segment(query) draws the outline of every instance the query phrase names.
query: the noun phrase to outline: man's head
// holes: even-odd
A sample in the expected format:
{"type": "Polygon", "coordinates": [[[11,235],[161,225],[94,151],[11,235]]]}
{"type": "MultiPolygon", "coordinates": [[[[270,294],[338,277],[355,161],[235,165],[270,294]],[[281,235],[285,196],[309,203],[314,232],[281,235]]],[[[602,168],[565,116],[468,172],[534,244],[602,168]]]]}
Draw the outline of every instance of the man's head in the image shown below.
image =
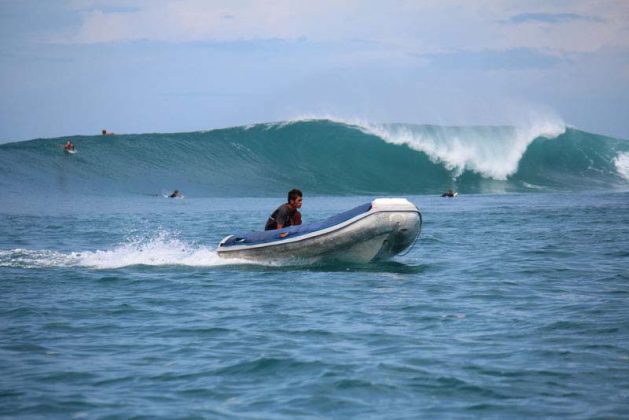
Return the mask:
{"type": "Polygon", "coordinates": [[[303,196],[301,191],[297,189],[293,189],[288,192],[288,204],[292,207],[296,209],[301,208],[302,204],[302,198],[303,196]]]}

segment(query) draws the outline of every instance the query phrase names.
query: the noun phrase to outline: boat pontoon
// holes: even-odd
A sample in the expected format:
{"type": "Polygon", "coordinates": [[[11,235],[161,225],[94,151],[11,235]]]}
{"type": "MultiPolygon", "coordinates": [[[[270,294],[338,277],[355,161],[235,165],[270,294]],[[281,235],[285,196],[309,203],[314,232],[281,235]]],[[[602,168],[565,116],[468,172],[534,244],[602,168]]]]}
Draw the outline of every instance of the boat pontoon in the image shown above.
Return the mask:
{"type": "Polygon", "coordinates": [[[337,261],[355,263],[363,263],[390,258],[402,252],[413,245],[421,230],[422,218],[421,213],[415,205],[403,198],[381,198],[316,223],[288,227],[283,229],[226,236],[218,245],[217,252],[220,257],[241,259],[264,262],[300,262],[337,261]]]}

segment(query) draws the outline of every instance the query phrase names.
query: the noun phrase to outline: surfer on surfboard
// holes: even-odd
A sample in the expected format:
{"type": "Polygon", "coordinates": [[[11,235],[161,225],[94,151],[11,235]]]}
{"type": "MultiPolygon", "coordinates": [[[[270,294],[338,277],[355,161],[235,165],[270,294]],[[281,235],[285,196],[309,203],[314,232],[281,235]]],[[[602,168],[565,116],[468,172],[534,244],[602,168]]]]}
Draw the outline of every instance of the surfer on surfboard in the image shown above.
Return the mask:
{"type": "Polygon", "coordinates": [[[71,140],[68,140],[66,144],[64,146],[64,151],[71,153],[75,152],[75,147],[71,140]]]}
{"type": "Polygon", "coordinates": [[[168,195],[169,198],[183,198],[183,196],[178,190],[174,190],[171,194],[168,195]]]}

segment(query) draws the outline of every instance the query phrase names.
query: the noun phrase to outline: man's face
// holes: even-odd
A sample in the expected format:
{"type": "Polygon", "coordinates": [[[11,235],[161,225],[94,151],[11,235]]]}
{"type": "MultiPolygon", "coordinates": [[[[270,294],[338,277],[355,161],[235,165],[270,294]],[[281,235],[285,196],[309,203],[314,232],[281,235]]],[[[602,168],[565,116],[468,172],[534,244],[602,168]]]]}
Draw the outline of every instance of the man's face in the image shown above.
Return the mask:
{"type": "Polygon", "coordinates": [[[302,197],[298,197],[295,199],[290,201],[292,202],[290,203],[292,207],[297,209],[301,208],[303,200],[302,197]]]}

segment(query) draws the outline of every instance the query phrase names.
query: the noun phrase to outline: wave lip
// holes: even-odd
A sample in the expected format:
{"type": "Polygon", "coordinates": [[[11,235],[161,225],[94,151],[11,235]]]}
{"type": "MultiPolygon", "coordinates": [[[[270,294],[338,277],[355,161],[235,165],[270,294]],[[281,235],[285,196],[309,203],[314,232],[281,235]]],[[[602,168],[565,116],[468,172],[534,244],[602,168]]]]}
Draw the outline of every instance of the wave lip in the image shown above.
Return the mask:
{"type": "Polygon", "coordinates": [[[442,163],[457,178],[467,170],[495,180],[505,180],[516,172],[521,159],[530,144],[539,137],[554,138],[566,132],[566,127],[562,122],[549,120],[526,128],[506,127],[453,127],[394,125],[364,125],[360,127],[366,132],[375,135],[392,144],[406,145],[413,149],[427,154],[434,163],[442,163]]]}

